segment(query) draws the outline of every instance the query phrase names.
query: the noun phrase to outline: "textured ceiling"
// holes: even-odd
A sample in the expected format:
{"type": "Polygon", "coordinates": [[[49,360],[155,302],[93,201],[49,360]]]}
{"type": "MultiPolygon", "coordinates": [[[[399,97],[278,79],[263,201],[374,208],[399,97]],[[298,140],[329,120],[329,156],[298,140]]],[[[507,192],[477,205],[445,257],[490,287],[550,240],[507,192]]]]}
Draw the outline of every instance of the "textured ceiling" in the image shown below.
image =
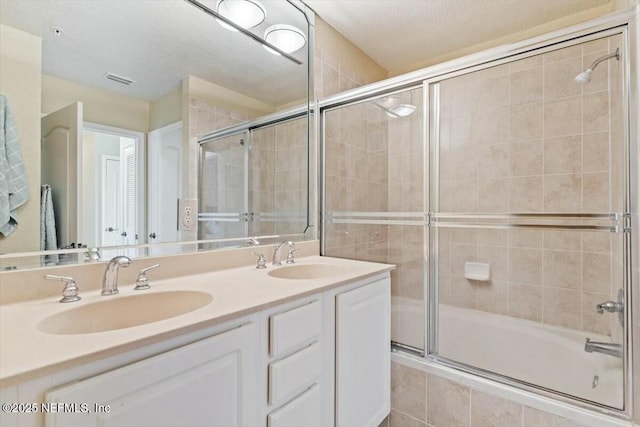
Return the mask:
{"type": "MultiPolygon", "coordinates": [[[[144,100],[153,100],[176,88],[181,79],[191,74],[275,106],[303,99],[306,95],[306,64],[298,65],[284,58],[269,53],[258,43],[241,34],[223,29],[209,16],[183,0],[0,0],[0,23],[43,37],[43,71],[47,74],[114,91],[144,100]],[[124,86],[103,78],[107,71],[133,79],[136,84],[124,86]],[[64,32],[63,37],[55,37],[51,31],[51,27],[60,27],[64,32]]],[[[261,36],[267,26],[277,23],[291,23],[306,31],[306,21],[302,15],[284,0],[265,1],[267,20],[253,31],[261,36]]],[[[202,0],[210,7],[215,7],[215,0],[202,0]]],[[[305,62],[305,56],[300,52],[293,54],[305,62]]]]}
{"type": "Polygon", "coordinates": [[[320,17],[359,47],[382,67],[390,71],[405,69],[414,64],[471,46],[499,38],[589,9],[609,4],[611,0],[304,0],[320,17]]]}

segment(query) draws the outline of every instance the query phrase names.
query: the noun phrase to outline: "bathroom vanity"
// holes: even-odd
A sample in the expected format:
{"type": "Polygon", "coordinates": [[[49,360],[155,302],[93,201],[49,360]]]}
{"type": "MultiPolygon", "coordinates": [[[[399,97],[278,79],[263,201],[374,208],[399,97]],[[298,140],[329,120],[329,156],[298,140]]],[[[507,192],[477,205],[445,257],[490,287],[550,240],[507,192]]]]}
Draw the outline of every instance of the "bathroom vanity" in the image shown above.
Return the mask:
{"type": "Polygon", "coordinates": [[[88,292],[77,303],[61,304],[52,298],[0,306],[0,343],[2,347],[0,363],[0,401],[15,404],[1,414],[1,425],[84,426],[88,425],[221,426],[329,426],[378,425],[389,412],[390,298],[389,265],[313,256],[302,258],[293,265],[260,270],[250,266],[156,281],[148,291],[135,292],[130,285],[121,286],[119,295],[104,297],[98,291],[88,292]],[[123,328],[117,319],[127,325],[140,321],[134,313],[147,312],[150,318],[163,318],[147,305],[148,301],[173,317],[123,328]],[[101,318],[92,320],[84,313],[93,308],[100,310],[101,318]],[[209,302],[198,308],[189,301],[204,299],[209,302]],[[114,310],[101,310],[100,305],[113,306],[114,310]]]}

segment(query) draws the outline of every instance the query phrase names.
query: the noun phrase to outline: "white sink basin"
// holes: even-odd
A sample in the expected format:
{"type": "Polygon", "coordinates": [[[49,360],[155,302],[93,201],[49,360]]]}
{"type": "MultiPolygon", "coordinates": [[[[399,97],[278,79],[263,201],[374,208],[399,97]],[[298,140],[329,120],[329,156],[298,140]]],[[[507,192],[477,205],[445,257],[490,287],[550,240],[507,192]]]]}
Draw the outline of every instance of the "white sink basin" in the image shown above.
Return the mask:
{"type": "Polygon", "coordinates": [[[286,266],[268,272],[268,275],[278,278],[303,280],[316,279],[328,277],[341,274],[346,272],[345,267],[323,264],[307,264],[301,265],[286,266]]]}
{"type": "Polygon", "coordinates": [[[203,307],[213,301],[213,296],[209,293],[197,291],[169,291],[127,296],[107,296],[101,301],[79,306],[47,317],[40,321],[37,326],[40,331],[47,333],[61,335],[69,335],[84,334],[117,330],[146,324],[182,315],[203,307]]]}

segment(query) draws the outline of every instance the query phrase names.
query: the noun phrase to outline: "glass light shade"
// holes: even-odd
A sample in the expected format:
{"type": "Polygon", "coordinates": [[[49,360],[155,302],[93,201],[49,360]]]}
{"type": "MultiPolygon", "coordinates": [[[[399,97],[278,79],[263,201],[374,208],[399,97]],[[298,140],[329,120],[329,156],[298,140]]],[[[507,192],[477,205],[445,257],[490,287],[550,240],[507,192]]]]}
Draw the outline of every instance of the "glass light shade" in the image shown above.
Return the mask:
{"type": "Polygon", "coordinates": [[[385,110],[389,110],[392,109],[400,104],[400,99],[396,97],[390,96],[392,97],[385,97],[375,102],[385,110]]]}
{"type": "MultiPolygon", "coordinates": [[[[264,39],[269,43],[277,47],[284,52],[288,54],[296,51],[302,48],[306,43],[306,36],[301,30],[293,26],[284,24],[270,26],[264,33],[264,39]]],[[[267,46],[263,46],[271,53],[278,54],[277,52],[267,46]]]]}
{"type": "MultiPolygon", "coordinates": [[[[233,22],[244,29],[252,28],[262,23],[266,17],[266,11],[263,5],[258,0],[218,0],[216,8],[217,13],[233,22]]],[[[218,19],[215,20],[224,28],[233,31],[238,31],[237,29],[218,19]]]]}

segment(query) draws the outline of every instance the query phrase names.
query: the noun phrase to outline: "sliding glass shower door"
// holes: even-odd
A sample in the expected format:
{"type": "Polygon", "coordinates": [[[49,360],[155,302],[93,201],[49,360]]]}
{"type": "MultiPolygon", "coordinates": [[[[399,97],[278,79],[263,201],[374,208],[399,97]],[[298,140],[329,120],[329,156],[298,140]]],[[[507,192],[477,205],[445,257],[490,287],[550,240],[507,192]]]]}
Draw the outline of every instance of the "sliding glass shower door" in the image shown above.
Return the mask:
{"type": "Polygon", "coordinates": [[[392,302],[392,341],[418,352],[424,352],[425,320],[424,296],[426,264],[424,249],[425,224],[424,205],[424,168],[423,91],[421,87],[393,93],[325,111],[323,117],[324,157],[323,255],[396,264],[396,269],[391,272],[392,302]]]}
{"type": "Polygon", "coordinates": [[[623,74],[625,58],[617,58],[610,53],[625,50],[621,33],[582,42],[572,41],[477,70],[461,72],[429,80],[430,174],[431,332],[430,353],[438,358],[595,403],[622,409],[624,404],[624,364],[625,334],[623,323],[628,235],[625,225],[628,195],[623,74]],[[573,79],[598,58],[610,57],[593,70],[591,82],[580,85],[573,79]]]}
{"type": "Polygon", "coordinates": [[[198,236],[199,240],[227,239],[243,237],[260,237],[283,240],[303,240],[308,227],[308,169],[307,116],[295,117],[217,137],[200,144],[199,219],[198,236]]]}

